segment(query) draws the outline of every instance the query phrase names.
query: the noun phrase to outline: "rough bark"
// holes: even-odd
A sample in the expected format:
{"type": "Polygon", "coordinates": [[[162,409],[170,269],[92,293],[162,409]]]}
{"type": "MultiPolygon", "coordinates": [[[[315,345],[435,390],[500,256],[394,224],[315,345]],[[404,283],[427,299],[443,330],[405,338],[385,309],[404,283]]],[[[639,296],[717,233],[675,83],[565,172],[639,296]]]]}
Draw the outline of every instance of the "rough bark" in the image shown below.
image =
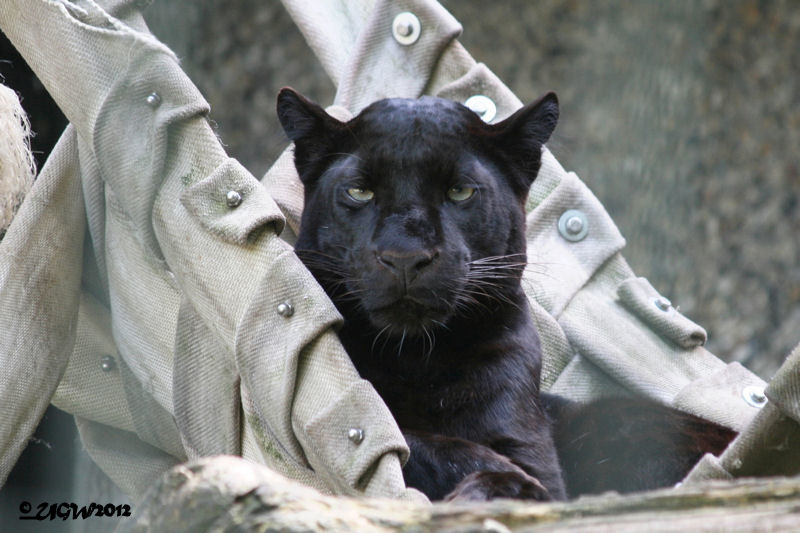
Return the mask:
{"type": "Polygon", "coordinates": [[[710,483],[622,496],[614,493],[584,498],[564,503],[535,503],[507,500],[484,503],[439,503],[431,505],[388,500],[360,499],[327,496],[283,477],[265,468],[234,457],[216,457],[180,466],[167,473],[135,511],[134,518],[121,524],[119,532],[278,531],[350,531],[359,533],[397,531],[419,532],[518,531],[578,532],[705,531],[796,531],[800,522],[800,477],[753,479],[710,483]]]}

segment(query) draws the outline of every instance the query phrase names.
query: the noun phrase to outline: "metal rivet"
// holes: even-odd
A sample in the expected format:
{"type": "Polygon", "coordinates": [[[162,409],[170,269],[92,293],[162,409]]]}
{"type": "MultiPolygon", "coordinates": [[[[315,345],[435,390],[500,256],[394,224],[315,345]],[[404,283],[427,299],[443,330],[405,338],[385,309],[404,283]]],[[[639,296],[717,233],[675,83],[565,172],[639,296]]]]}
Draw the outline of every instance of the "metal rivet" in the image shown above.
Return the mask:
{"type": "Polygon", "coordinates": [[[672,305],[671,301],[665,297],[661,296],[655,298],[654,303],[657,308],[664,312],[668,312],[672,305]]]}
{"type": "Polygon", "coordinates": [[[413,33],[413,28],[412,24],[410,24],[404,21],[399,21],[395,26],[395,30],[399,35],[403,37],[407,37],[413,33]]]}
{"type": "Polygon", "coordinates": [[[421,32],[421,25],[419,20],[412,12],[404,12],[397,15],[394,20],[392,26],[393,36],[397,42],[405,46],[411,45],[417,41],[421,32]]]}
{"type": "Polygon", "coordinates": [[[359,445],[363,441],[364,437],[364,430],[357,428],[351,428],[348,432],[348,439],[354,443],[359,445]]]}
{"type": "Polygon", "coordinates": [[[582,218],[574,216],[567,219],[566,224],[566,228],[569,233],[573,234],[577,234],[581,232],[583,228],[584,224],[582,218]]]}
{"type": "Polygon", "coordinates": [[[242,200],[242,195],[238,191],[232,190],[227,192],[226,197],[226,202],[229,207],[233,208],[237,207],[241,204],[242,200]]]}
{"type": "Polygon", "coordinates": [[[588,233],[588,220],[585,214],[579,210],[571,209],[563,213],[558,222],[558,230],[562,237],[569,241],[576,242],[585,238],[588,233]]]}
{"type": "Polygon", "coordinates": [[[109,355],[104,355],[101,359],[101,369],[105,372],[110,372],[116,370],[117,366],[116,360],[113,356],[109,355]]]}
{"type": "Polygon", "coordinates": [[[474,95],[467,99],[464,103],[465,106],[480,116],[483,121],[487,123],[494,119],[497,113],[497,109],[495,103],[488,97],[484,95],[474,95]]]}
{"type": "Polygon", "coordinates": [[[159,106],[161,102],[161,97],[155,92],[151,92],[146,98],[146,102],[150,107],[154,108],[159,106]]]}
{"type": "Polygon", "coordinates": [[[294,309],[290,302],[282,302],[277,307],[277,311],[280,316],[287,318],[293,315],[294,309]]]}
{"type": "Polygon", "coordinates": [[[769,401],[765,394],[763,387],[755,386],[747,386],[742,391],[742,396],[746,403],[757,408],[762,408],[769,401]]]}

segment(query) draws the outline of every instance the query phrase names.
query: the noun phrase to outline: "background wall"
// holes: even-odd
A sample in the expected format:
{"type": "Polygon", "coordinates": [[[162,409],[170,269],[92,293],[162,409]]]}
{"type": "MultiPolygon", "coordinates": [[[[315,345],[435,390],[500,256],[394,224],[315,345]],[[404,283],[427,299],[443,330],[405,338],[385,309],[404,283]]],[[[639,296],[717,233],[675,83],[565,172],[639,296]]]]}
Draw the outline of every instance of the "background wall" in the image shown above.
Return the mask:
{"type": "MultiPolygon", "coordinates": [[[[635,270],[709,331],[709,349],[726,360],[738,360],[768,379],[800,336],[800,17],[800,4],[789,1],[719,0],[634,1],[506,0],[489,3],[476,0],[447,0],[443,3],[465,27],[461,40],[477,60],[484,62],[526,102],[551,89],[559,93],[563,115],[551,148],[565,168],[576,171],[602,201],[629,242],[625,255],[635,270]]],[[[189,0],[160,0],[146,12],[152,31],[180,54],[183,65],[212,105],[212,117],[229,152],[260,177],[286,144],[274,114],[275,95],[281,86],[291,85],[325,105],[331,102],[335,91],[278,1],[232,0],[222,3],[200,3],[189,0]]]]}

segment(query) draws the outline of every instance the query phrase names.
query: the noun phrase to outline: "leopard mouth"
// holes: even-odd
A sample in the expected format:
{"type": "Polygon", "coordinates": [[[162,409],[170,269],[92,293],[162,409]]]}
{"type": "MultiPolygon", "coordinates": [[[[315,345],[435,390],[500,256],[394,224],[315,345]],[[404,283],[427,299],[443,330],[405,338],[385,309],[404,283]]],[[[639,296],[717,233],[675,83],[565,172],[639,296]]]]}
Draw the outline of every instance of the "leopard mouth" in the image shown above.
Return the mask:
{"type": "Polygon", "coordinates": [[[444,327],[451,314],[450,309],[439,305],[434,305],[429,301],[409,295],[406,295],[388,304],[367,308],[369,319],[376,328],[387,330],[390,334],[395,333],[414,336],[420,336],[424,335],[433,328],[444,327]]]}

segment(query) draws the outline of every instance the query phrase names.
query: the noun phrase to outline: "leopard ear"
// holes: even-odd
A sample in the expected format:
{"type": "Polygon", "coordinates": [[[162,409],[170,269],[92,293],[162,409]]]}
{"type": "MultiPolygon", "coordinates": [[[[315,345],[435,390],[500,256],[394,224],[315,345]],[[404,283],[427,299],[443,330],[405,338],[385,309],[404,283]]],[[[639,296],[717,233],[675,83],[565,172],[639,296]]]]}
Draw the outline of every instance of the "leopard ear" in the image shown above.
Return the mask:
{"type": "Polygon", "coordinates": [[[336,134],[342,130],[344,124],[331,116],[320,106],[306,98],[291,88],[285,87],[279,92],[277,100],[277,116],[286,134],[295,144],[295,164],[302,181],[306,183],[318,174],[315,170],[321,168],[326,155],[334,151],[336,134]]]}
{"type": "Polygon", "coordinates": [[[557,95],[553,92],[548,92],[538,100],[523,107],[506,119],[496,125],[499,130],[514,134],[516,138],[523,142],[535,143],[542,145],[548,141],[557,124],[559,116],[559,105],[557,95]]]}
{"type": "Polygon", "coordinates": [[[506,154],[509,159],[520,172],[521,183],[518,184],[526,193],[536,176],[541,164],[541,148],[549,139],[557,124],[559,116],[558,98],[554,92],[549,92],[538,100],[523,107],[506,119],[492,126],[497,148],[506,154]]]}

